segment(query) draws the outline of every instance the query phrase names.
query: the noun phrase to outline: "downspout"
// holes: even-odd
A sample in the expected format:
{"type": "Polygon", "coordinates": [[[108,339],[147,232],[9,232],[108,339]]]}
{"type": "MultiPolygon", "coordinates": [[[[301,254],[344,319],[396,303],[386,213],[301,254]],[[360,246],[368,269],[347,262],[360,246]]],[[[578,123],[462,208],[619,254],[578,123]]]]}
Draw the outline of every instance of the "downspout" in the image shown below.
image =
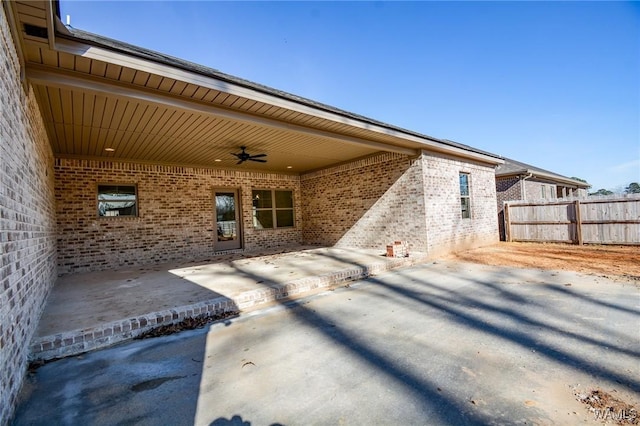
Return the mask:
{"type": "Polygon", "coordinates": [[[521,175],[521,179],[520,182],[521,188],[522,200],[526,201],[526,192],[525,183],[524,181],[532,177],[534,175],[531,173],[529,173],[525,176],[521,175]]]}

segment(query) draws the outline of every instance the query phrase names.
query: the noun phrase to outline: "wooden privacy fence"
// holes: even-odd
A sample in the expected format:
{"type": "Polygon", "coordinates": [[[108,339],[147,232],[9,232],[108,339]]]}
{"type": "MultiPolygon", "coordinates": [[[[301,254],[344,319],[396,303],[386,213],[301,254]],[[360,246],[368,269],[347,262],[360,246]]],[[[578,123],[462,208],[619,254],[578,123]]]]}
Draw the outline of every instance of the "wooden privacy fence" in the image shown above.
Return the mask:
{"type": "Polygon", "coordinates": [[[640,193],[614,197],[593,197],[581,199],[568,199],[533,201],[506,201],[504,207],[504,216],[506,241],[559,242],[581,244],[585,243],[602,244],[621,244],[640,245],[640,193]]]}

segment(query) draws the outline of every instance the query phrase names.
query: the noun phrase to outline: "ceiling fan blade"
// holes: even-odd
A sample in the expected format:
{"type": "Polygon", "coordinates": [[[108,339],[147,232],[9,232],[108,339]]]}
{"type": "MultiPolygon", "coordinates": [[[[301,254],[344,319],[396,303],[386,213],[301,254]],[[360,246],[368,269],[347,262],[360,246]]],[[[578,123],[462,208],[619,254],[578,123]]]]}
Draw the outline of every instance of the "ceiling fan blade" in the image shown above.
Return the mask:
{"type": "Polygon", "coordinates": [[[231,155],[235,156],[239,161],[235,164],[239,165],[243,163],[248,160],[259,162],[266,163],[266,160],[259,159],[268,155],[264,153],[261,154],[251,155],[245,151],[246,147],[242,146],[243,147],[240,147],[242,151],[239,153],[231,153],[231,155]]]}

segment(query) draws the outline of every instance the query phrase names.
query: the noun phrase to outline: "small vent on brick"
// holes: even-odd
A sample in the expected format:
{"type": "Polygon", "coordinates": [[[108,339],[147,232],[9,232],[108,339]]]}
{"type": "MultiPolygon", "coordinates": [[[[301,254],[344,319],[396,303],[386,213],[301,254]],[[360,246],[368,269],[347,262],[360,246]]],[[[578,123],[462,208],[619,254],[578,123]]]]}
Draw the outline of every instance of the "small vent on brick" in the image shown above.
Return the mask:
{"type": "Polygon", "coordinates": [[[24,26],[25,33],[30,36],[46,39],[48,39],[48,33],[46,28],[41,27],[25,23],[24,26]]]}

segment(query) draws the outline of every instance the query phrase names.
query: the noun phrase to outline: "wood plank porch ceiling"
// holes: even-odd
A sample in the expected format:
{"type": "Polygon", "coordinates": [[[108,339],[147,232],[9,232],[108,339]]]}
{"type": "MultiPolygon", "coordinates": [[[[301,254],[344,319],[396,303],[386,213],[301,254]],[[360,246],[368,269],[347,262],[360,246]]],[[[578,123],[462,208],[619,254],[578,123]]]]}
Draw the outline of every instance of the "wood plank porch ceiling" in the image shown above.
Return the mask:
{"type": "MultiPolygon", "coordinates": [[[[260,125],[177,108],[160,102],[147,102],[102,91],[98,93],[82,88],[60,87],[54,83],[36,83],[35,89],[54,152],[57,156],[108,157],[137,161],[168,163],[264,170],[283,172],[303,172],[375,153],[380,149],[342,143],[332,139],[260,125]],[[268,162],[263,164],[249,162],[237,167],[233,152],[239,152],[239,146],[246,146],[249,154],[266,153],[268,162]],[[108,147],[115,151],[105,151],[108,147]]],[[[225,110],[240,111],[246,114],[271,118],[283,124],[291,123],[328,132],[342,130],[342,134],[354,137],[366,137],[367,130],[349,128],[344,125],[275,106],[145,72],[48,49],[39,45],[27,44],[26,55],[28,66],[41,71],[63,69],[75,74],[90,76],[121,87],[123,83],[136,87],[158,91],[166,95],[204,104],[210,104],[225,110]]]]}
{"type": "MultiPolygon", "coordinates": [[[[32,83],[54,154],[61,157],[109,158],[133,161],[248,169],[292,173],[302,173],[384,151],[399,152],[410,155],[426,146],[424,139],[344,116],[287,100],[281,101],[272,93],[237,86],[208,76],[133,57],[116,51],[112,54],[107,45],[94,46],[86,40],[57,35],[52,29],[57,21],[49,1],[14,2],[14,14],[28,80],[32,83]],[[248,162],[238,166],[232,152],[239,152],[239,146],[245,146],[250,154],[266,153],[268,163],[248,162]],[[26,34],[24,23],[47,28],[49,36],[44,38],[26,34]]],[[[439,142],[434,140],[427,143],[438,149],[439,142]]]]}

